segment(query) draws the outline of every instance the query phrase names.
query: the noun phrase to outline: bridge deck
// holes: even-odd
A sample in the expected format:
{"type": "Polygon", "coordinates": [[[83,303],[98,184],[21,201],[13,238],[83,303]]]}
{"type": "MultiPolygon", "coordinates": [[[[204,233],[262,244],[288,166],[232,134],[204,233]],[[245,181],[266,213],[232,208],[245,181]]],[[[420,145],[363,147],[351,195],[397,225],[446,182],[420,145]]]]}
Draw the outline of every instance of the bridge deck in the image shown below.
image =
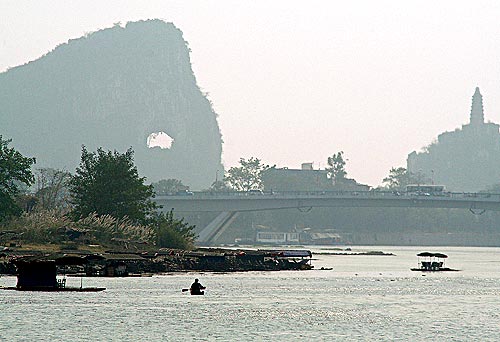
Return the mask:
{"type": "Polygon", "coordinates": [[[172,209],[183,212],[189,212],[254,211],[296,208],[322,207],[382,207],[427,208],[455,208],[485,210],[500,210],[500,194],[480,193],[453,193],[449,192],[437,194],[412,194],[396,192],[374,191],[336,192],[323,191],[319,192],[277,192],[261,193],[237,192],[224,193],[214,192],[197,192],[192,195],[172,196],[159,196],[154,199],[158,204],[162,205],[164,210],[172,209]]]}

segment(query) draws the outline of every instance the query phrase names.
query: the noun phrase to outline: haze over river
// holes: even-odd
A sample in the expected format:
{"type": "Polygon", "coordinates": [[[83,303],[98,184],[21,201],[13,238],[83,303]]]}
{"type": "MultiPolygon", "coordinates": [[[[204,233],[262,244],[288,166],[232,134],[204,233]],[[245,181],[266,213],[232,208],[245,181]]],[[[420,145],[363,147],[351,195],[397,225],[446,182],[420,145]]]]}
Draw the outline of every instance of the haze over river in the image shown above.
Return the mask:
{"type": "MultiPolygon", "coordinates": [[[[49,293],[0,291],[0,341],[263,341],[500,341],[500,248],[422,247],[351,247],[353,252],[376,250],[395,254],[395,256],[354,256],[314,255],[313,264],[317,270],[300,271],[226,273],[182,273],[140,278],[83,278],[83,286],[106,286],[106,291],[98,293],[49,293]],[[449,255],[445,266],[462,270],[459,272],[423,273],[408,270],[417,264],[416,254],[423,251],[440,252],[449,255]],[[207,288],[205,296],[191,296],[180,291],[188,287],[197,276],[207,288]],[[322,267],[333,267],[333,270],[318,270],[322,267]]],[[[15,286],[16,277],[0,276],[0,286],[15,286]]],[[[67,286],[80,286],[80,278],[69,277],[67,286]]],[[[338,252],[328,248],[310,247],[313,252],[338,252]]]]}

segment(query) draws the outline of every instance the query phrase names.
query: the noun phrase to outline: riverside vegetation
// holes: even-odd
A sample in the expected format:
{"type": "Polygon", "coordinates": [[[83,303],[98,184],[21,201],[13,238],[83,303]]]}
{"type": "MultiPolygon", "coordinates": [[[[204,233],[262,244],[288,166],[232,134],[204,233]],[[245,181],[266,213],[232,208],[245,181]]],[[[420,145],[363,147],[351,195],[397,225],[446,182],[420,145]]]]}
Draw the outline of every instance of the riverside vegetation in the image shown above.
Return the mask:
{"type": "Polygon", "coordinates": [[[0,135],[0,243],[12,247],[21,245],[53,250],[64,248],[82,249],[89,245],[98,246],[102,249],[142,246],[146,249],[165,248],[191,249],[195,238],[194,226],[174,217],[172,212],[158,212],[158,207],[150,200],[154,196],[153,185],[145,185],[145,177],[139,177],[133,161],[133,151],[130,149],[124,153],[106,151],[99,149],[95,152],[90,152],[82,146],[81,162],[74,175],[61,172],[51,172],[49,178],[47,169],[37,173],[39,190],[31,194],[27,188],[35,183],[35,177],[31,170],[36,159],[22,156],[19,152],[9,146],[10,140],[4,140],[0,135]]]}
{"type": "Polygon", "coordinates": [[[187,223],[182,219],[175,218],[173,212],[159,212],[158,207],[151,199],[154,195],[153,185],[145,185],[145,178],[139,176],[133,161],[133,152],[130,148],[124,153],[106,151],[100,148],[95,152],[90,152],[82,146],[81,162],[74,175],[62,172],[37,171],[38,191],[30,194],[26,189],[35,182],[35,176],[30,172],[35,159],[22,156],[19,152],[8,146],[11,140],[3,140],[0,135],[0,193],[2,197],[0,212],[2,219],[0,223],[0,273],[15,273],[13,259],[30,254],[38,259],[49,258],[58,261],[70,256],[79,260],[85,267],[69,268],[62,266],[65,273],[80,273],[109,276],[162,272],[191,270],[224,271],[310,269],[310,257],[290,258],[277,251],[211,250],[194,250],[194,226],[187,223]]]}

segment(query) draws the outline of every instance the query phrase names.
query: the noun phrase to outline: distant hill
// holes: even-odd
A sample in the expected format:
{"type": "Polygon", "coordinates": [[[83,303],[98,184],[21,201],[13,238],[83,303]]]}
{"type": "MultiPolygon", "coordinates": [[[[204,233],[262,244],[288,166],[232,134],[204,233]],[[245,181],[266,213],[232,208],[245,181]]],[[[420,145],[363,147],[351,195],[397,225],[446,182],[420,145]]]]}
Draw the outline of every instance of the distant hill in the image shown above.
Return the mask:
{"type": "Polygon", "coordinates": [[[487,190],[500,183],[500,141],[499,124],[484,121],[483,99],[478,86],[473,96],[469,123],[452,132],[445,132],[439,135],[437,141],[427,146],[423,152],[413,152],[408,155],[407,164],[408,171],[421,180],[429,180],[434,183],[445,185],[448,190],[462,192],[475,192],[483,190],[487,190]]]}
{"type": "Polygon", "coordinates": [[[140,173],[152,181],[169,178],[176,178],[195,189],[207,187],[214,181],[217,170],[222,170],[221,160],[222,140],[215,113],[209,101],[199,89],[190,64],[189,49],[180,31],[172,24],[157,20],[128,23],[125,27],[116,26],[98,31],[60,45],[50,52],[38,59],[0,74],[0,135],[13,139],[12,145],[26,155],[37,157],[37,167],[49,167],[65,169],[72,172],[79,162],[82,144],[92,151],[100,147],[123,152],[131,146],[135,152],[135,161],[140,173]],[[155,132],[164,132],[174,139],[171,149],[148,148],[146,144],[148,136],[155,132]]]}

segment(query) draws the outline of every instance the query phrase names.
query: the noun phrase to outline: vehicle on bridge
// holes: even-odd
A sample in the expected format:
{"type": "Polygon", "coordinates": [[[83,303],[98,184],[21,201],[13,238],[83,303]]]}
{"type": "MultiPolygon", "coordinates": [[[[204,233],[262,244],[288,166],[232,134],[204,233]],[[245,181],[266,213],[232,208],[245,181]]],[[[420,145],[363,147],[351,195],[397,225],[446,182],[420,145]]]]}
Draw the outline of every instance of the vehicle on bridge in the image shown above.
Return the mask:
{"type": "Polygon", "coordinates": [[[246,192],[247,195],[262,195],[264,194],[262,190],[258,189],[251,189],[246,192]]]}
{"type": "Polygon", "coordinates": [[[446,195],[445,186],[443,185],[431,185],[417,184],[413,184],[411,185],[407,185],[406,190],[407,194],[410,195],[436,196],[442,196],[446,195]]]}

